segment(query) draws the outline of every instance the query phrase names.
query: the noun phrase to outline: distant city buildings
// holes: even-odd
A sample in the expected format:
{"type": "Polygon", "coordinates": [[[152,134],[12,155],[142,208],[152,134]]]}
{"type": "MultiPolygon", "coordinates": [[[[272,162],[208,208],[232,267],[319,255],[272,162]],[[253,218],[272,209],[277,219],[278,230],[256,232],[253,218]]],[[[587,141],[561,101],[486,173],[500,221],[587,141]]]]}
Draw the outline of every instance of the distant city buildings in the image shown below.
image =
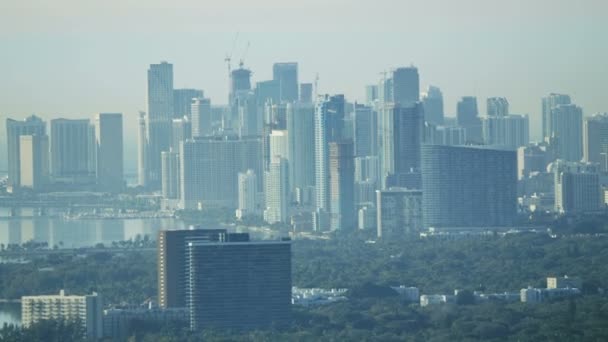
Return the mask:
{"type": "Polygon", "coordinates": [[[487,117],[503,117],[509,115],[509,103],[507,99],[503,97],[493,97],[487,99],[487,117]]]}
{"type": "Polygon", "coordinates": [[[273,66],[273,80],[278,83],[279,89],[279,101],[292,102],[298,100],[298,64],[294,62],[290,62],[288,63],[275,63],[273,66]]]}
{"type": "Polygon", "coordinates": [[[494,116],[488,116],[482,120],[483,126],[483,139],[485,144],[500,147],[505,147],[511,149],[516,149],[529,143],[529,120],[527,115],[496,115],[494,116]]]}
{"type": "Polygon", "coordinates": [[[98,187],[104,191],[119,193],[126,187],[124,181],[123,150],[123,118],[121,113],[100,113],[95,116],[96,162],[96,175],[98,187]]]}
{"type": "Polygon", "coordinates": [[[583,125],[583,160],[586,162],[599,164],[601,172],[608,172],[608,113],[604,113],[585,118],[583,125]]]}
{"type": "Polygon", "coordinates": [[[555,182],[555,211],[564,214],[577,214],[595,212],[603,209],[603,204],[600,184],[599,165],[579,162],[569,162],[561,160],[557,160],[552,165],[555,182]]]}
{"type": "MultiPolygon", "coordinates": [[[[96,146],[95,129],[88,119],[52,119],[51,124],[50,155],[50,165],[51,175],[54,182],[68,184],[94,184],[97,159],[96,154],[97,150],[96,146]]],[[[102,157],[108,158],[106,154],[102,157]]]]}
{"type": "Polygon", "coordinates": [[[583,156],[582,121],[582,109],[574,104],[558,105],[551,110],[550,142],[554,147],[555,157],[569,161],[577,162],[581,160],[583,156]]]}
{"type": "Polygon", "coordinates": [[[423,94],[422,99],[425,121],[433,125],[443,125],[444,121],[444,110],[443,95],[441,91],[438,87],[432,86],[428,86],[426,93],[423,94]]]}
{"type": "Polygon", "coordinates": [[[29,135],[46,136],[46,123],[40,118],[34,115],[32,115],[21,121],[10,119],[6,120],[7,142],[8,176],[8,186],[12,188],[18,188],[21,186],[20,177],[21,172],[20,165],[20,136],[25,135],[29,135]]]}
{"type": "Polygon", "coordinates": [[[465,96],[457,103],[457,124],[465,129],[467,142],[479,144],[483,143],[482,130],[482,124],[478,114],[477,97],[465,96]]]}
{"type": "Polygon", "coordinates": [[[389,239],[401,238],[422,229],[422,202],[423,192],[419,190],[410,190],[402,188],[391,188],[386,190],[377,190],[376,193],[377,234],[378,238],[389,239]]]}

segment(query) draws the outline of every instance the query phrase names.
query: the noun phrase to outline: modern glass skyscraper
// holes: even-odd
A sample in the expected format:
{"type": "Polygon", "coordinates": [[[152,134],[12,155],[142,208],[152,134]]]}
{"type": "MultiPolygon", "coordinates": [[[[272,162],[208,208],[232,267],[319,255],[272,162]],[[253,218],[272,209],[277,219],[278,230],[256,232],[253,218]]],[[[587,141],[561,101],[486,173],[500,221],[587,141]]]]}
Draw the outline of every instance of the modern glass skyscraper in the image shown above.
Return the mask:
{"type": "Polygon", "coordinates": [[[458,125],[466,129],[466,138],[468,142],[480,144],[483,143],[482,128],[482,124],[478,114],[477,100],[476,97],[468,96],[464,96],[457,104],[457,121],[458,125]]]}
{"type": "Polygon", "coordinates": [[[147,95],[148,107],[146,119],[147,140],[146,177],[146,186],[152,189],[160,189],[161,185],[161,151],[168,151],[171,143],[171,121],[174,116],[173,64],[162,62],[159,64],[152,64],[148,70],[148,84],[147,95]]]}
{"type": "Polygon", "coordinates": [[[529,120],[527,115],[508,115],[504,116],[489,116],[483,119],[483,132],[485,144],[509,148],[514,150],[521,146],[526,146],[529,142],[529,120]]]}
{"type": "Polygon", "coordinates": [[[212,119],[211,103],[210,99],[204,98],[191,98],[192,133],[192,137],[202,137],[211,135],[213,130],[212,125],[213,120],[212,119]]]}
{"type": "Polygon", "coordinates": [[[608,172],[608,113],[598,114],[591,117],[585,118],[583,129],[583,158],[585,162],[598,163],[602,172],[608,172]]]}
{"type": "Polygon", "coordinates": [[[443,96],[441,90],[437,87],[433,86],[429,86],[425,94],[423,94],[422,101],[424,109],[425,121],[434,125],[443,125],[444,117],[444,111],[443,96]]]}
{"type": "Polygon", "coordinates": [[[411,106],[419,101],[420,92],[418,68],[412,66],[410,67],[402,67],[395,69],[392,73],[393,99],[391,101],[404,107],[411,106]]]}
{"type": "Polygon", "coordinates": [[[354,230],[356,227],[356,219],[354,185],[354,150],[352,141],[330,142],[328,147],[329,157],[329,174],[330,230],[354,230]]]}
{"type": "Polygon", "coordinates": [[[174,89],[173,93],[174,103],[174,118],[181,118],[185,116],[191,119],[191,104],[193,98],[203,98],[204,94],[202,90],[194,89],[189,89],[174,89]]]}
{"type": "Polygon", "coordinates": [[[377,155],[377,147],[378,149],[377,138],[378,129],[377,126],[377,113],[372,107],[356,103],[354,104],[354,132],[355,156],[362,157],[377,155]]]}
{"type": "Polygon", "coordinates": [[[119,192],[124,188],[123,145],[123,118],[121,113],[100,113],[95,116],[95,127],[96,149],[97,160],[96,167],[96,175],[99,188],[104,191],[119,192]]]}
{"type": "Polygon", "coordinates": [[[20,142],[19,140],[21,135],[31,135],[46,136],[46,123],[37,116],[33,115],[21,121],[10,119],[6,119],[7,143],[8,171],[8,185],[12,187],[19,187],[20,183],[20,142]]]}
{"type": "Polygon", "coordinates": [[[550,139],[552,134],[552,120],[551,113],[553,109],[559,105],[566,105],[571,103],[571,99],[569,95],[551,93],[546,97],[542,98],[542,133],[543,139],[550,139]]]}
{"type": "Polygon", "coordinates": [[[71,184],[77,183],[81,184],[86,183],[93,183],[95,179],[96,167],[96,149],[95,128],[90,123],[89,119],[55,119],[51,121],[50,165],[53,181],[71,184]]]}
{"type": "Polygon", "coordinates": [[[279,101],[292,102],[298,100],[298,64],[294,62],[289,62],[287,63],[275,63],[273,66],[273,80],[278,82],[279,88],[279,101]]]}
{"type": "Polygon", "coordinates": [[[422,159],[423,217],[424,227],[448,228],[459,227],[502,227],[511,226],[515,222],[517,210],[517,160],[515,151],[499,150],[480,147],[471,147],[431,145],[422,145],[422,159]]]}
{"type": "Polygon", "coordinates": [[[552,144],[557,158],[569,161],[577,162],[581,160],[583,155],[582,122],[582,109],[574,104],[558,105],[551,110],[551,134],[551,146],[552,144]]]}

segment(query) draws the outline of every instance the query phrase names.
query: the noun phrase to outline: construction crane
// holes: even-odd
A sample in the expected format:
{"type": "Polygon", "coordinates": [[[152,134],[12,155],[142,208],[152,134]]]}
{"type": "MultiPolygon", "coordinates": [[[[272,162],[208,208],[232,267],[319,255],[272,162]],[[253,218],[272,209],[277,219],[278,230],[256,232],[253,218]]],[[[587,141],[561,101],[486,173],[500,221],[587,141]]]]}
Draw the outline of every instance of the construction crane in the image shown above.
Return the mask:
{"type": "Polygon", "coordinates": [[[250,42],[247,42],[247,44],[241,57],[239,62],[239,66],[241,69],[244,65],[244,60],[248,52],[250,46],[250,42]]]}
{"type": "Polygon", "coordinates": [[[230,75],[231,71],[231,64],[232,56],[234,52],[238,39],[239,35],[239,32],[237,32],[233,41],[232,47],[231,50],[229,54],[227,53],[225,59],[224,57],[224,62],[226,62],[228,71],[228,75],[230,75]]]}

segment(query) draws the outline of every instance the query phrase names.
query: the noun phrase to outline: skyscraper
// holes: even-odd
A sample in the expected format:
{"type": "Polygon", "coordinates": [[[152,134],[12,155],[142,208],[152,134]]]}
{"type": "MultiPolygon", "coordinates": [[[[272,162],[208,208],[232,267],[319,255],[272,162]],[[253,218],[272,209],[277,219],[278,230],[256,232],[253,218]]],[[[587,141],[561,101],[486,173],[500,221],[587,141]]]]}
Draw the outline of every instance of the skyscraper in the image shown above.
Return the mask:
{"type": "Polygon", "coordinates": [[[35,135],[42,136],[46,135],[46,125],[44,121],[35,115],[32,115],[21,121],[10,119],[6,119],[7,141],[8,173],[8,185],[11,187],[18,187],[20,184],[20,146],[20,135],[35,135]]]}
{"type": "Polygon", "coordinates": [[[393,102],[404,107],[412,106],[419,101],[420,90],[419,87],[419,78],[418,69],[412,66],[410,67],[400,67],[392,71],[393,89],[393,102]]]}
{"type": "Polygon", "coordinates": [[[209,99],[200,97],[191,99],[191,110],[192,120],[191,124],[192,128],[192,137],[201,137],[208,136],[212,134],[212,122],[211,103],[209,99]]]}
{"type": "Polygon", "coordinates": [[[503,97],[492,97],[487,99],[487,117],[500,117],[509,115],[509,104],[507,99],[503,97]]]}
{"type": "Polygon", "coordinates": [[[482,131],[482,124],[478,114],[477,100],[476,97],[466,96],[461,98],[457,105],[457,121],[458,125],[466,129],[466,137],[468,142],[477,143],[479,144],[483,142],[482,131]]]}
{"type": "Polygon", "coordinates": [[[315,106],[311,103],[295,103],[293,104],[287,104],[287,125],[289,136],[290,164],[290,168],[292,176],[291,183],[292,189],[298,188],[303,191],[315,186],[315,134],[314,130],[315,120],[315,106]]]}
{"type": "Polygon", "coordinates": [[[299,98],[299,102],[304,103],[312,103],[313,99],[313,84],[311,83],[301,83],[300,86],[299,98]]]}
{"type": "Polygon", "coordinates": [[[49,169],[49,145],[48,136],[44,135],[21,135],[19,140],[20,154],[19,158],[20,164],[20,182],[19,186],[23,188],[28,188],[36,191],[41,189],[48,183],[49,169]]]}
{"type": "Polygon", "coordinates": [[[200,330],[209,328],[238,330],[261,329],[273,326],[281,327],[289,322],[291,315],[291,241],[249,241],[248,234],[226,234],[223,239],[216,241],[204,241],[194,238],[187,240],[185,265],[187,280],[186,284],[187,302],[191,330],[200,330]]]}
{"type": "Polygon", "coordinates": [[[147,169],[146,165],[147,159],[147,140],[146,117],[146,113],[140,110],[138,118],[138,159],[138,185],[144,187],[147,183],[147,169]]]}
{"type": "Polygon", "coordinates": [[[505,147],[512,149],[516,149],[521,146],[526,146],[529,142],[529,120],[527,115],[506,115],[502,116],[499,115],[495,116],[488,116],[482,120],[484,140],[485,144],[490,145],[505,147]]]}
{"type": "Polygon", "coordinates": [[[583,158],[585,162],[598,163],[602,172],[608,172],[608,113],[598,114],[591,117],[585,118],[583,128],[583,158]]]}
{"type": "Polygon", "coordinates": [[[326,95],[318,100],[315,115],[315,128],[314,132],[315,136],[315,175],[316,197],[316,206],[318,210],[329,212],[329,143],[334,142],[341,141],[343,137],[344,119],[344,95],[338,95],[332,96],[326,95]]]}
{"type": "Polygon", "coordinates": [[[261,178],[262,171],[261,144],[259,138],[246,138],[240,139],[233,136],[226,136],[222,137],[212,137],[189,140],[181,144],[180,156],[181,206],[186,209],[193,209],[205,207],[220,207],[236,209],[238,202],[238,173],[252,169],[258,177],[258,186],[263,184],[261,178]]]}
{"type": "Polygon", "coordinates": [[[547,139],[551,138],[552,132],[552,126],[551,113],[553,109],[559,105],[566,105],[571,103],[570,95],[551,93],[546,97],[542,98],[542,128],[543,138],[547,139]]]}
{"type": "Polygon", "coordinates": [[[273,80],[279,83],[279,101],[292,102],[298,100],[298,64],[294,62],[289,62],[287,63],[275,63],[273,66],[273,80]]]}
{"type": "Polygon", "coordinates": [[[424,227],[470,227],[484,227],[511,226],[515,221],[517,210],[517,166],[516,155],[514,151],[497,150],[479,147],[464,147],[433,145],[422,145],[422,163],[423,215],[424,227]]]}
{"type": "Polygon", "coordinates": [[[429,86],[425,94],[423,94],[422,100],[424,111],[425,121],[434,125],[443,125],[444,117],[444,111],[443,96],[441,90],[437,87],[433,86],[429,86]]]}
{"type": "Polygon", "coordinates": [[[93,183],[96,171],[96,148],[95,129],[90,123],[89,119],[53,119],[51,122],[51,134],[50,155],[51,175],[54,182],[71,183],[93,183]]]}
{"type": "Polygon", "coordinates": [[[397,238],[401,238],[407,234],[414,233],[422,229],[422,191],[418,190],[410,190],[402,188],[392,188],[385,190],[376,190],[377,237],[389,239],[397,238]]]}
{"type": "Polygon", "coordinates": [[[377,124],[377,112],[372,109],[371,107],[355,103],[354,110],[354,132],[355,156],[360,157],[371,156],[377,154],[377,135],[378,131],[377,124]]]}
{"type": "Polygon", "coordinates": [[[186,279],[185,275],[186,261],[186,239],[191,238],[195,238],[199,240],[218,241],[226,234],[226,230],[222,229],[187,229],[185,230],[160,230],[157,237],[158,247],[158,303],[161,308],[165,308],[186,307],[186,279]]]}
{"type": "Polygon", "coordinates": [[[354,188],[354,149],[352,141],[346,141],[333,141],[329,143],[329,172],[330,230],[352,230],[356,229],[356,218],[354,188]]]}
{"type": "Polygon", "coordinates": [[[251,71],[248,69],[246,69],[241,66],[240,68],[232,70],[230,80],[230,86],[229,103],[232,104],[237,97],[243,92],[248,93],[251,89],[251,83],[250,79],[251,75],[251,71]]]}
{"type": "Polygon", "coordinates": [[[366,85],[365,87],[366,101],[366,105],[370,106],[374,106],[373,105],[378,98],[378,85],[366,85]]]}
{"type": "Polygon", "coordinates": [[[254,215],[258,215],[258,199],[257,201],[258,193],[257,178],[253,170],[250,169],[245,172],[238,174],[238,207],[236,211],[236,216],[239,220],[246,216],[254,215]]]}
{"type": "Polygon", "coordinates": [[[162,62],[159,64],[151,64],[148,70],[148,83],[147,96],[148,106],[146,120],[147,155],[146,162],[146,169],[147,173],[146,182],[146,186],[152,189],[160,189],[161,185],[161,152],[169,150],[171,142],[171,121],[174,116],[173,75],[173,65],[166,62],[162,62]]]}
{"type": "Polygon", "coordinates": [[[573,104],[567,105],[558,105],[551,110],[551,143],[554,147],[556,157],[564,160],[577,162],[581,160],[583,155],[582,122],[582,109],[573,104]]]}
{"type": "Polygon", "coordinates": [[[181,118],[186,117],[191,120],[191,104],[193,98],[203,98],[203,91],[196,89],[174,89],[173,93],[174,105],[173,103],[174,113],[174,118],[181,118]]]}
{"type": "Polygon", "coordinates": [[[569,162],[561,160],[557,160],[551,166],[554,174],[555,186],[555,211],[562,214],[578,214],[601,211],[602,207],[602,197],[600,193],[599,166],[595,164],[576,162],[569,162]]]}
{"type": "Polygon", "coordinates": [[[174,151],[178,152],[180,143],[191,138],[192,136],[192,127],[189,117],[185,116],[181,118],[172,119],[171,143],[170,148],[173,152],[174,151]]]}
{"type": "Polygon", "coordinates": [[[280,93],[279,82],[276,80],[267,80],[265,81],[257,82],[256,84],[255,93],[256,101],[259,106],[266,104],[268,102],[275,104],[280,103],[280,93]]]}
{"type": "Polygon", "coordinates": [[[95,116],[95,125],[96,151],[97,158],[96,169],[96,175],[99,188],[104,191],[119,192],[124,188],[123,167],[123,122],[121,113],[100,113],[95,116]]]}
{"type": "Polygon", "coordinates": [[[162,171],[162,182],[161,186],[162,194],[163,198],[168,199],[180,199],[180,181],[179,153],[172,150],[170,151],[164,151],[161,153],[162,171]]]}
{"type": "Polygon", "coordinates": [[[289,200],[289,183],[288,179],[289,171],[288,161],[279,154],[277,154],[272,156],[268,171],[266,173],[266,179],[265,183],[266,187],[265,191],[266,199],[266,208],[264,211],[264,220],[268,223],[287,222],[288,218],[289,200]]]}

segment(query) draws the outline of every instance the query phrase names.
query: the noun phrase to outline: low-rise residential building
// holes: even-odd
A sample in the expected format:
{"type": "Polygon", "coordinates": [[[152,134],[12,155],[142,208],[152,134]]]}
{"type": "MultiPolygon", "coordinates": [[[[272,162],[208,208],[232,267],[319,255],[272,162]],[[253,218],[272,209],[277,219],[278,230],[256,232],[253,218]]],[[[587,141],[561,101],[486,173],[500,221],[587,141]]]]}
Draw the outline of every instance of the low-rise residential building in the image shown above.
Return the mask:
{"type": "Polygon", "coordinates": [[[547,289],[566,288],[573,288],[582,289],[582,282],[580,278],[576,277],[569,277],[567,274],[562,277],[547,277],[547,289]]]}

